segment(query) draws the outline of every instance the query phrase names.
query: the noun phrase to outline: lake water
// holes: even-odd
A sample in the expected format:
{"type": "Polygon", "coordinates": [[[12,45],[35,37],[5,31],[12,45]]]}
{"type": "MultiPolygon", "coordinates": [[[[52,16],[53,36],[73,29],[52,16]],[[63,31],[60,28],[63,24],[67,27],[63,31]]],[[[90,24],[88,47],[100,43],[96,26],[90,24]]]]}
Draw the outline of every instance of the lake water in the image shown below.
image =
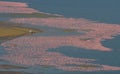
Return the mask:
{"type": "MultiPolygon", "coordinates": [[[[111,0],[107,1],[103,0],[5,0],[8,1],[12,1],[25,2],[29,4],[30,6],[30,7],[34,8],[43,12],[59,14],[64,15],[66,17],[81,18],[85,18],[91,20],[97,21],[100,22],[111,23],[120,24],[120,5],[120,0],[111,0]]],[[[108,47],[114,50],[111,52],[106,52],[98,51],[88,50],[80,48],[78,48],[70,46],[61,47],[54,49],[50,49],[47,51],[54,52],[59,52],[67,56],[75,57],[86,58],[96,59],[97,60],[96,63],[104,64],[114,66],[120,66],[120,36],[116,36],[114,39],[102,41],[102,44],[106,47],[108,47]]],[[[36,71],[36,74],[42,73],[47,74],[120,74],[120,71],[108,71],[90,72],[70,72],[59,70],[52,68],[48,69],[44,68],[38,68],[37,67],[33,68],[27,69],[27,71],[31,71],[32,70],[36,71]]],[[[0,47],[0,55],[1,53],[4,54],[5,54],[4,52],[6,51],[2,50],[3,48],[4,47],[0,47]]],[[[52,35],[56,35],[58,33],[53,33],[53,31],[50,32],[54,34],[52,35]]],[[[53,29],[56,30],[59,32],[59,30],[57,29],[53,29]]],[[[48,34],[41,34],[44,35],[50,35],[48,34]]],[[[66,35],[62,33],[62,32],[60,33],[64,35],[66,35]]],[[[47,27],[43,28],[46,29],[46,28],[47,27]]]]}
{"type": "Polygon", "coordinates": [[[119,18],[120,20],[120,13],[119,15],[120,11],[120,0],[111,0],[107,1],[101,0],[88,0],[90,1],[86,0],[7,0],[5,1],[10,1],[25,2],[29,4],[30,6],[31,7],[43,12],[52,13],[64,15],[66,17],[82,18],[84,18],[96,21],[108,23],[115,23],[120,24],[119,18]]]}

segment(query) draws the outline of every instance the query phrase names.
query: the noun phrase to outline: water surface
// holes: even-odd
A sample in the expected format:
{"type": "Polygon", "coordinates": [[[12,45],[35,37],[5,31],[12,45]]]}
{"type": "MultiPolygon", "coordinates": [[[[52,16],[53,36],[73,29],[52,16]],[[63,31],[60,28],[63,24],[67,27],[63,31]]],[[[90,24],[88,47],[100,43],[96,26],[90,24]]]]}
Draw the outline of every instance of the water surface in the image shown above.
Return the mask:
{"type": "Polygon", "coordinates": [[[120,16],[119,18],[120,14],[119,15],[120,11],[120,7],[119,9],[120,5],[120,0],[108,0],[110,1],[106,0],[5,0],[8,1],[24,2],[25,2],[29,4],[30,6],[31,7],[43,12],[58,14],[64,15],[66,17],[82,18],[86,18],[87,19],[101,22],[110,23],[115,23],[120,24],[120,20],[119,22],[120,16]]]}

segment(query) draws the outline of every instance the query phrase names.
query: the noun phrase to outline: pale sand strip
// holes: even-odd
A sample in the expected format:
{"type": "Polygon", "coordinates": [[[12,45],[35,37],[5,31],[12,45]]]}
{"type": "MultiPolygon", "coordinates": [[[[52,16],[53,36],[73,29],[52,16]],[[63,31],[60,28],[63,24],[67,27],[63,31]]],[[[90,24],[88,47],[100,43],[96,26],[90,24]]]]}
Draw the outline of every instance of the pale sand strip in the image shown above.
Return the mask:
{"type": "Polygon", "coordinates": [[[37,13],[38,11],[34,9],[27,7],[29,6],[25,3],[15,2],[1,1],[0,2],[0,13],[37,13]]]}
{"type": "Polygon", "coordinates": [[[29,14],[32,13],[37,13],[38,11],[34,9],[30,8],[20,7],[0,7],[0,13],[25,13],[29,14]]]}
{"type": "Polygon", "coordinates": [[[12,7],[27,7],[29,6],[25,3],[17,2],[12,2],[4,1],[0,1],[0,7],[7,7],[5,6],[12,7]]]}

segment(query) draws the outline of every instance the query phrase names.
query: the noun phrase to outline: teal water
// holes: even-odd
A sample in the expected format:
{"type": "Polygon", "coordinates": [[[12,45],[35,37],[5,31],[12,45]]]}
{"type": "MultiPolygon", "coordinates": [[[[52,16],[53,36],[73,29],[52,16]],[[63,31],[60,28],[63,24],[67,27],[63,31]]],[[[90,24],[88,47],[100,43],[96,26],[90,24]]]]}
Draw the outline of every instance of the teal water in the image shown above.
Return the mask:
{"type": "Polygon", "coordinates": [[[65,16],[66,17],[82,18],[84,18],[100,22],[111,23],[113,23],[120,24],[120,20],[119,22],[120,16],[120,0],[5,0],[8,1],[24,2],[25,2],[29,4],[31,8],[34,8],[40,11],[50,13],[60,14],[65,16]]]}
{"type": "Polygon", "coordinates": [[[116,36],[113,36],[116,38],[110,39],[106,39],[106,40],[102,42],[105,47],[107,47],[111,48],[115,50],[117,50],[117,52],[120,52],[120,35],[116,36]]]}

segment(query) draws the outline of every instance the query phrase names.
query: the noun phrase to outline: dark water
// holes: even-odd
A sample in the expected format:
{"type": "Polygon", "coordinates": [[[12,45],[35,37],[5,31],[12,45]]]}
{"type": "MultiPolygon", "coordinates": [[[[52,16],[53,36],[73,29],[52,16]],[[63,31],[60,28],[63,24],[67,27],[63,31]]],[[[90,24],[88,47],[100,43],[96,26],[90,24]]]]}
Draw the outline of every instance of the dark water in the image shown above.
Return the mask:
{"type": "Polygon", "coordinates": [[[111,48],[115,50],[117,50],[117,52],[120,52],[120,35],[116,36],[113,36],[116,38],[110,39],[106,39],[106,40],[102,42],[105,47],[107,47],[111,48]]]}

